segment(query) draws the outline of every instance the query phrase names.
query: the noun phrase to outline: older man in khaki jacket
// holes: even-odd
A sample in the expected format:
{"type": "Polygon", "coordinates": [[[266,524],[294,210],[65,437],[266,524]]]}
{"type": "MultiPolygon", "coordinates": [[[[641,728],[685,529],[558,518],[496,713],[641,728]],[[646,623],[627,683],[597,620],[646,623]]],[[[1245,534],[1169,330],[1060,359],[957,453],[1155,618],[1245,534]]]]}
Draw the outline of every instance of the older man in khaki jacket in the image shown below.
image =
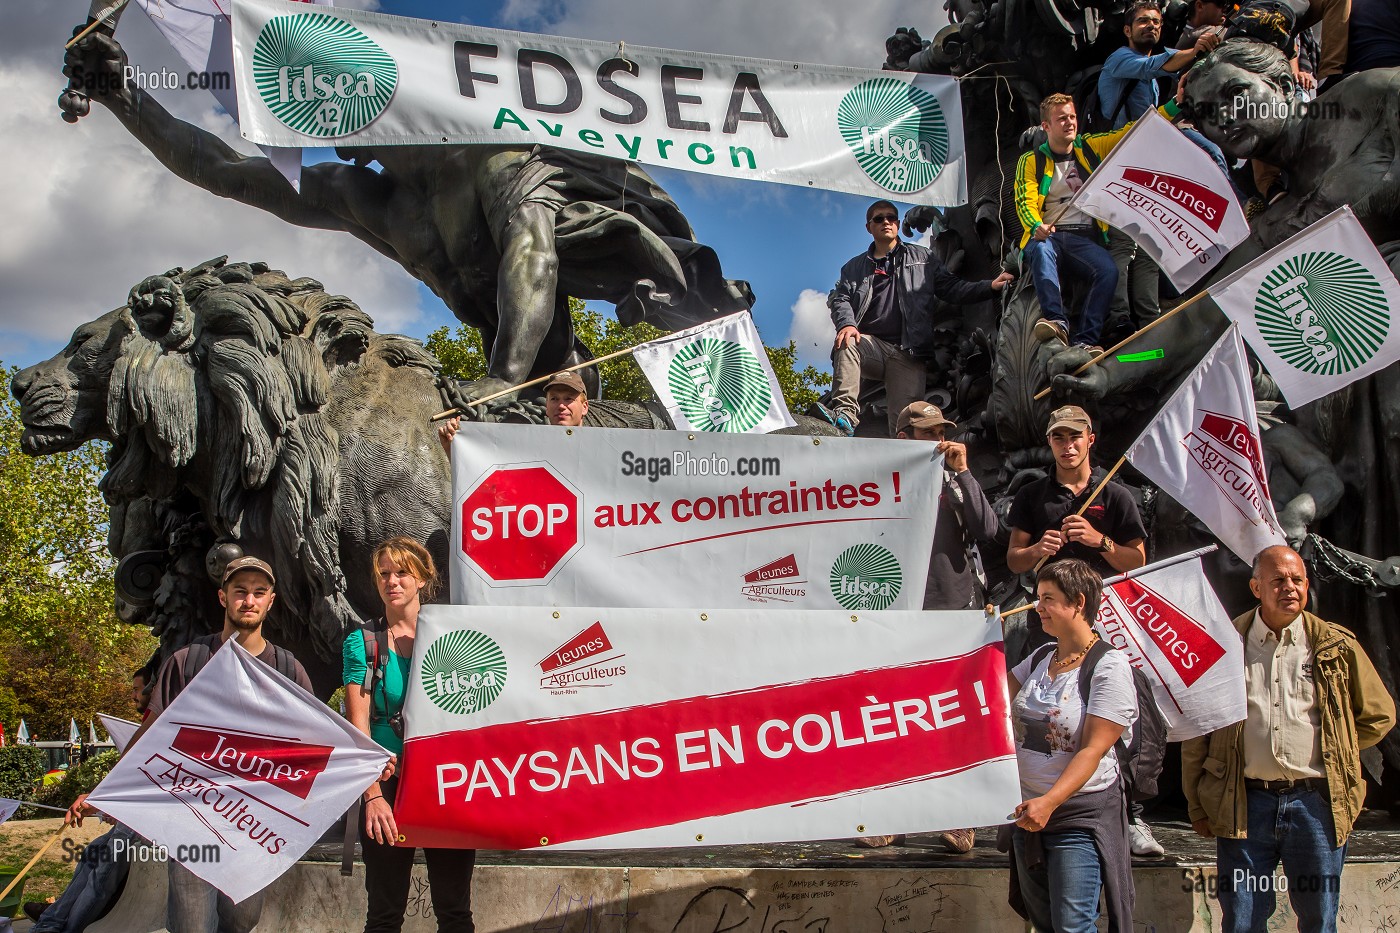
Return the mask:
{"type": "Polygon", "coordinates": [[[1216,838],[1220,901],[1226,933],[1262,932],[1275,907],[1276,869],[1281,861],[1300,931],[1334,931],[1347,837],[1362,808],[1366,789],[1359,752],[1378,743],[1395,723],[1395,704],[1351,631],[1305,612],[1309,584],[1301,557],[1287,546],[1265,548],[1256,559],[1250,586],[1261,605],[1233,621],[1245,643],[1247,719],[1183,744],[1183,784],[1194,829],[1203,836],[1216,838]]]}

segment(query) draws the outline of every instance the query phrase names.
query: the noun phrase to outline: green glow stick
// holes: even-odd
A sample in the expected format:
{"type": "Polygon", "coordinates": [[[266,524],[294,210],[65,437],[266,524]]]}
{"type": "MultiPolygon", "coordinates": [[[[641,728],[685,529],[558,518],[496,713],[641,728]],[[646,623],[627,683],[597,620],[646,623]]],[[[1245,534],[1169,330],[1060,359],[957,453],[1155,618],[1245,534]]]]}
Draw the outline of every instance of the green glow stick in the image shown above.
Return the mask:
{"type": "Polygon", "coordinates": [[[1154,350],[1128,354],[1122,354],[1115,357],[1119,362],[1138,362],[1164,358],[1164,349],[1156,349],[1154,350]]]}

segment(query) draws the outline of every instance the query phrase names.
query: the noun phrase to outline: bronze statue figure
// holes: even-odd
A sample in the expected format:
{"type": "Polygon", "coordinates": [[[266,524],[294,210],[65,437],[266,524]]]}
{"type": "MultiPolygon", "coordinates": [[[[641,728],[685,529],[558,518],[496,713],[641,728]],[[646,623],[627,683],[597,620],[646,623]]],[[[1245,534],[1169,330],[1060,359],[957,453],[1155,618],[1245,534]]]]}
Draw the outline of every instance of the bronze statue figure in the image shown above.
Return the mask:
{"type": "MultiPolygon", "coordinates": [[[[487,377],[461,389],[461,400],[477,399],[589,357],[575,336],[566,298],[601,299],[616,303],[623,324],[646,320],[666,329],[678,329],[750,307],[754,301],[746,283],[725,280],[713,250],[696,242],[689,224],[669,196],[635,163],[541,147],[475,146],[406,146],[344,150],[354,164],[322,163],[304,168],[298,194],[265,158],[242,156],[211,134],[176,119],[143,90],[121,79],[125,56],[116,40],[98,31],[76,44],[65,56],[65,72],[83,86],[174,174],[213,193],[249,204],[296,225],[348,232],[394,261],[433,290],[461,321],[480,329],[489,358],[487,377]]],[[[85,99],[66,91],[59,101],[67,117],[81,116],[89,109],[85,99]]]]}

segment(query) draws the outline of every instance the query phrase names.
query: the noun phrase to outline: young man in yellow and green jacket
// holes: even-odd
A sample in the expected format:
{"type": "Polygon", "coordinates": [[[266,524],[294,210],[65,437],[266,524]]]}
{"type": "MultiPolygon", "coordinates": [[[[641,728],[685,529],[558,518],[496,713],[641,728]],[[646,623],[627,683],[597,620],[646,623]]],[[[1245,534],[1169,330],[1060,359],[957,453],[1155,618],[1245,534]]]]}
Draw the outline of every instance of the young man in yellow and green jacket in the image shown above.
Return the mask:
{"type": "MultiPolygon", "coordinates": [[[[1042,342],[1053,338],[1094,351],[1117,285],[1118,271],[1107,249],[1107,226],[1069,204],[1090,174],[1127,133],[1133,123],[1108,133],[1079,134],[1074,100],[1065,94],[1052,94],[1041,103],[1040,111],[1047,142],[1022,155],[1018,163],[1014,184],[1015,208],[1022,227],[1021,246],[1025,262],[1043,313],[1034,330],[1042,342]],[[1071,338],[1069,317],[1063,303],[1060,281],[1061,267],[1071,275],[1088,281],[1088,293],[1071,338]]],[[[1171,120],[1179,112],[1174,100],[1158,109],[1171,120]]]]}

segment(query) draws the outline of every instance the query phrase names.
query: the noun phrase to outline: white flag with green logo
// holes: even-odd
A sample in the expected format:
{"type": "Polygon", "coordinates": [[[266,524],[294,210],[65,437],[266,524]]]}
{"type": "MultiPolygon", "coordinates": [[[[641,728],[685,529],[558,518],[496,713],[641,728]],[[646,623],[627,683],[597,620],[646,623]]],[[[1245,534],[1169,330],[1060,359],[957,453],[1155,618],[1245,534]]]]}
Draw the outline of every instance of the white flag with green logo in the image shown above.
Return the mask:
{"type": "Polygon", "coordinates": [[[777,380],[749,312],[743,311],[638,346],[633,353],[678,430],[731,433],[765,433],[796,425],[787,408],[777,380]]]}
{"type": "Polygon", "coordinates": [[[1207,290],[1228,318],[1238,323],[1244,336],[1293,408],[1335,391],[1400,359],[1400,342],[1396,318],[1400,311],[1400,285],[1348,206],[1341,207],[1207,290]]]}

